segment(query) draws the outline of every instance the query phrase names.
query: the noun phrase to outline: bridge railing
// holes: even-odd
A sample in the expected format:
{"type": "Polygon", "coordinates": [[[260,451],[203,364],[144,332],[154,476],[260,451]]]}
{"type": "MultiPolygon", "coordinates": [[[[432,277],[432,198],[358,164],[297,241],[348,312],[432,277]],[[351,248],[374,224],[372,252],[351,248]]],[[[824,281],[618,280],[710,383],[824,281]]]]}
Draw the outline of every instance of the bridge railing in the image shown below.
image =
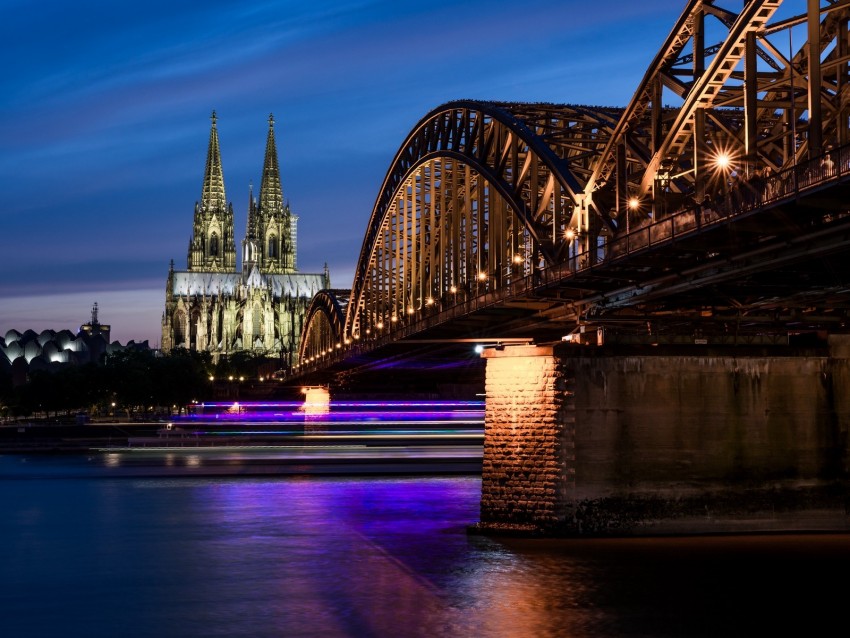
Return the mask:
{"type": "MultiPolygon", "coordinates": [[[[722,224],[732,219],[786,199],[792,199],[830,183],[844,180],[850,173],[850,145],[845,145],[775,174],[757,173],[748,179],[727,181],[722,191],[707,201],[681,209],[662,219],[656,221],[650,220],[599,245],[608,260],[624,258],[631,254],[675,239],[680,236],[722,224]]],[[[588,252],[579,254],[577,271],[589,267],[588,252]]]]}

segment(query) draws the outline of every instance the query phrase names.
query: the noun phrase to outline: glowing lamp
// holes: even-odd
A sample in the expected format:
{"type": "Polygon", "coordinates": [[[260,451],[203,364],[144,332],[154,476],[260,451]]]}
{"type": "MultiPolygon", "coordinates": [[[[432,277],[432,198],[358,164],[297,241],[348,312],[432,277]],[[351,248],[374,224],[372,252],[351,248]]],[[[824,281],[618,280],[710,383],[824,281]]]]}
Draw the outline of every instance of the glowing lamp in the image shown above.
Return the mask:
{"type": "Polygon", "coordinates": [[[631,210],[636,210],[640,207],[640,203],[639,199],[635,197],[631,197],[628,202],[628,208],[631,210]]]}
{"type": "Polygon", "coordinates": [[[480,354],[482,353],[484,349],[483,345],[479,344],[474,347],[474,351],[478,354],[480,354]]]}
{"type": "Polygon", "coordinates": [[[573,229],[568,229],[566,232],[566,238],[568,241],[572,241],[575,237],[575,233],[573,229]]]}
{"type": "Polygon", "coordinates": [[[457,292],[457,287],[454,285],[453,284],[450,288],[450,292],[453,294],[457,292]]]}
{"type": "Polygon", "coordinates": [[[478,275],[478,279],[479,281],[483,281],[487,279],[487,274],[484,272],[479,272],[478,275]]]}
{"type": "Polygon", "coordinates": [[[521,256],[518,254],[517,254],[513,256],[513,263],[515,264],[519,264],[523,261],[521,256]]]}

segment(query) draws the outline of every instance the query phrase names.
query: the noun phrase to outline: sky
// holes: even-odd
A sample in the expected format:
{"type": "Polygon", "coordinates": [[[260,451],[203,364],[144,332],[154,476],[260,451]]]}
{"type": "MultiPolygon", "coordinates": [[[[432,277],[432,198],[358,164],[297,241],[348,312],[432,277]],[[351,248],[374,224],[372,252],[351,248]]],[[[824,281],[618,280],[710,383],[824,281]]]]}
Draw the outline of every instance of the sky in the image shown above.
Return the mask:
{"type": "Polygon", "coordinates": [[[406,0],[274,1],[218,0],[133,3],[83,0],[0,0],[3,64],[0,73],[0,338],[10,329],[78,329],[98,302],[100,322],[112,325],[112,340],[159,343],[169,261],[185,270],[195,202],[200,199],[212,109],[216,110],[227,198],[234,203],[237,247],[245,231],[249,184],[259,185],[269,114],[273,113],[284,197],[298,216],[298,269],[318,273],[327,262],[333,287],[350,288],[365,229],[382,180],[407,133],[429,111],[450,100],[469,99],[625,106],[684,6],[684,0],[611,0],[601,3],[571,0],[482,0],[414,2],[406,0]]]}

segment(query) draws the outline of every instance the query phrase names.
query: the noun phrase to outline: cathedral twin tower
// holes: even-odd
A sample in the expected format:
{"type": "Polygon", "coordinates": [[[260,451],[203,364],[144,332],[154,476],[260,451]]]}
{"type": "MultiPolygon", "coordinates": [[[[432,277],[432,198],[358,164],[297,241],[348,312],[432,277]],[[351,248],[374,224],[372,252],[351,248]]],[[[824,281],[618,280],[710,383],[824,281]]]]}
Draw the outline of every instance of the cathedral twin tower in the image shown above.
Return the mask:
{"type": "Polygon", "coordinates": [[[295,365],[305,311],[314,294],[321,289],[330,287],[327,272],[320,274],[298,273],[296,266],[296,217],[283,199],[274,134],[274,118],[270,116],[259,198],[255,200],[252,189],[249,199],[246,233],[242,243],[241,272],[237,271],[233,205],[226,200],[216,115],[214,110],[200,202],[195,204],[193,230],[188,249],[187,270],[177,271],[170,267],[166,289],[166,301],[162,324],[162,349],[167,352],[175,348],[210,351],[216,357],[243,350],[281,358],[284,366],[295,365]]]}

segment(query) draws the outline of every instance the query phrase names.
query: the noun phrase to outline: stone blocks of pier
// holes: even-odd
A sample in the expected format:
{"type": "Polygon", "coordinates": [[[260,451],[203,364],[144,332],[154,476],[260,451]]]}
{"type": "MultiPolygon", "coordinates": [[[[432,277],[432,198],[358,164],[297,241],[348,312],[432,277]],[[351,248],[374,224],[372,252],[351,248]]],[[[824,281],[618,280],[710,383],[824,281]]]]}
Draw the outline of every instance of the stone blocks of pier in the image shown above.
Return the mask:
{"type": "Polygon", "coordinates": [[[480,528],[570,534],[686,533],[812,529],[850,529],[848,484],[850,451],[850,337],[835,336],[827,349],[802,351],[791,348],[679,347],[616,348],[563,345],[552,347],[526,346],[487,351],[486,413],[480,528]]]}

